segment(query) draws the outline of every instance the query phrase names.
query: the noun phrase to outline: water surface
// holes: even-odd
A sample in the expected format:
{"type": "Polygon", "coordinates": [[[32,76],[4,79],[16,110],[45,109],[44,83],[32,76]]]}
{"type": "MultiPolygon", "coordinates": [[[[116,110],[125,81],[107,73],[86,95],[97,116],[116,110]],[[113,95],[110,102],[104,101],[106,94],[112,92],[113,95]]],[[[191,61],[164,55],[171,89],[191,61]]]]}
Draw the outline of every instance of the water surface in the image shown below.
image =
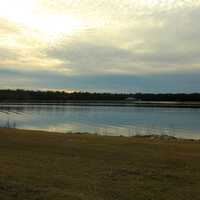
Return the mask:
{"type": "Polygon", "coordinates": [[[149,134],[166,134],[179,137],[192,138],[200,138],[200,109],[194,108],[162,108],[152,107],[154,108],[147,107],[101,106],[66,105],[36,105],[24,104],[22,105],[0,105],[0,126],[16,126],[17,128],[42,130],[64,132],[87,132],[108,135],[117,135],[132,136],[138,134],[142,135],[149,134]]]}

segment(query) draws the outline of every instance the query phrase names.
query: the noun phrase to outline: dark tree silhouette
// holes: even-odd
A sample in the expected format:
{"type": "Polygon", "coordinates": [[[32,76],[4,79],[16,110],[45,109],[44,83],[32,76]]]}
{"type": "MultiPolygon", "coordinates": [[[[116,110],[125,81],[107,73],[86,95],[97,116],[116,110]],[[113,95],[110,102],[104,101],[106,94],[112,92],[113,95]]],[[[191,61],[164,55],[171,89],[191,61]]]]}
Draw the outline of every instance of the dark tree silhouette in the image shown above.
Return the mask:
{"type": "Polygon", "coordinates": [[[61,102],[72,101],[84,101],[82,100],[89,101],[122,101],[128,99],[132,99],[144,101],[196,101],[194,102],[200,101],[200,93],[196,93],[186,94],[182,93],[174,94],[163,94],[143,93],[127,94],[105,93],[98,93],[80,92],[76,92],[70,93],[54,91],[41,91],[21,90],[0,90],[0,102],[6,102],[10,101],[13,102],[13,101],[17,102],[42,101],[46,102],[49,101],[57,101],[61,102]]]}

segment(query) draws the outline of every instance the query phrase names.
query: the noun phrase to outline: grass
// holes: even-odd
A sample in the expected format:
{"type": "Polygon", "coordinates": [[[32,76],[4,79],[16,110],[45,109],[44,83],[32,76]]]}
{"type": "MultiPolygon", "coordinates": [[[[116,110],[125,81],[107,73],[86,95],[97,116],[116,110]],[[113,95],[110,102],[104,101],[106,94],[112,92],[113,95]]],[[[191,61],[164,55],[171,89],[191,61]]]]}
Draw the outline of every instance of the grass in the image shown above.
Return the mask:
{"type": "Polygon", "coordinates": [[[195,200],[200,199],[200,142],[196,141],[169,139],[162,139],[158,137],[136,137],[130,138],[120,137],[98,136],[93,135],[49,133],[37,131],[31,131],[12,129],[0,129],[0,199],[3,200],[134,200],[153,200],[157,199],[162,200],[195,200]]]}

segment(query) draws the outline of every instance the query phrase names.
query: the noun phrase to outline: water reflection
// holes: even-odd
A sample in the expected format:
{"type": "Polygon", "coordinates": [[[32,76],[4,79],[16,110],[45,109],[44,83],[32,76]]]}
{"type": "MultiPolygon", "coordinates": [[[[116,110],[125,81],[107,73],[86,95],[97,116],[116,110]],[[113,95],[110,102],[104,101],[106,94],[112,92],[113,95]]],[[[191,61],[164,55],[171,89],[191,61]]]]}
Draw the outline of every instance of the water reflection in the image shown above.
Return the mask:
{"type": "Polygon", "coordinates": [[[0,126],[4,126],[8,121],[16,124],[17,128],[32,129],[65,132],[89,132],[104,135],[124,135],[126,136],[152,134],[166,134],[181,137],[196,138],[200,138],[200,125],[199,121],[200,117],[200,109],[178,108],[156,108],[118,107],[110,106],[108,107],[104,106],[58,105],[0,105],[0,126]]]}

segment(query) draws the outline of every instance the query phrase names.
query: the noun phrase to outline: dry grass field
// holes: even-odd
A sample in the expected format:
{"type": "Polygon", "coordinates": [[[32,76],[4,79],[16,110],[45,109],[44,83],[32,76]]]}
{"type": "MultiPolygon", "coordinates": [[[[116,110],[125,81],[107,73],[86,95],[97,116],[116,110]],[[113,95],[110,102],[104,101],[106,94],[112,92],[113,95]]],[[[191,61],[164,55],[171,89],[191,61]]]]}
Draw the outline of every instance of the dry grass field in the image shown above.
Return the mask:
{"type": "Polygon", "coordinates": [[[36,131],[31,131],[12,129],[0,129],[0,199],[3,200],[191,200],[195,200],[200,199],[200,142],[189,140],[164,139],[157,137],[135,137],[131,138],[119,137],[100,136],[83,134],[71,134],[51,133],[36,131]]]}

